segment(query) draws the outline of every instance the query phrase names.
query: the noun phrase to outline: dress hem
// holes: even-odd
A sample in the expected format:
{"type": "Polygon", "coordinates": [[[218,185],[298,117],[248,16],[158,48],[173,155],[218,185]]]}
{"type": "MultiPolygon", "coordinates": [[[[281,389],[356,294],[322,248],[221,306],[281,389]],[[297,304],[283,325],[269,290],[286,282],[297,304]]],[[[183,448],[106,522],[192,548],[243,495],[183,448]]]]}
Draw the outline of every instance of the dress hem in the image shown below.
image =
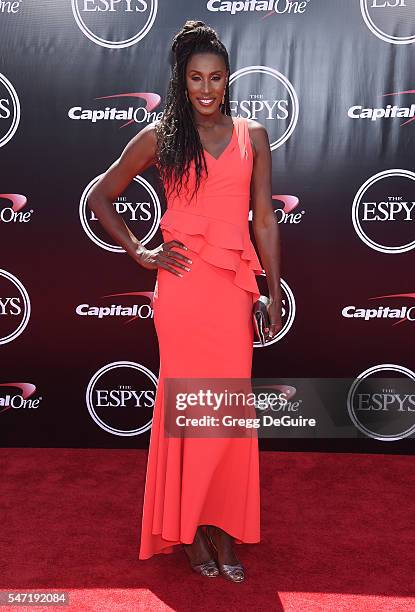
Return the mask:
{"type": "MultiPolygon", "coordinates": [[[[146,560],[158,554],[171,554],[177,551],[173,548],[180,545],[185,544],[190,544],[193,542],[188,542],[181,540],[180,541],[174,540],[168,540],[165,538],[162,539],[166,542],[164,546],[158,549],[151,553],[144,555],[139,554],[138,560],[146,560]]],[[[261,542],[260,538],[252,540],[239,538],[235,535],[229,531],[226,532],[234,539],[234,543],[239,545],[242,544],[257,544],[261,542]]],[[[221,526],[211,522],[211,523],[204,522],[202,523],[198,523],[196,527],[203,526],[208,524],[223,529],[221,526]]],[[[152,531],[152,535],[161,537],[161,533],[153,533],[152,531]]]]}

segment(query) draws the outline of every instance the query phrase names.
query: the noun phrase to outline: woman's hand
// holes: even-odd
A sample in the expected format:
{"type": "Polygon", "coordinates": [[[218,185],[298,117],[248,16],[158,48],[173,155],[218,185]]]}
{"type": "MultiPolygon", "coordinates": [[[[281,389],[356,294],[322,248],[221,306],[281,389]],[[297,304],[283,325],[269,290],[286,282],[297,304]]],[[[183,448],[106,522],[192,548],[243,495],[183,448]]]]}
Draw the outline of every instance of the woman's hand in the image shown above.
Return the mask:
{"type": "Polygon", "coordinates": [[[282,314],[282,306],[281,297],[277,298],[270,298],[270,303],[267,307],[268,312],[270,320],[270,328],[265,329],[268,339],[273,338],[282,328],[282,322],[281,318],[282,314]]]}
{"type": "Polygon", "coordinates": [[[163,243],[155,249],[151,250],[143,248],[138,251],[137,252],[138,263],[144,267],[144,268],[151,269],[163,268],[179,276],[184,276],[171,265],[179,266],[178,267],[189,272],[190,268],[180,262],[192,263],[191,260],[181,253],[172,249],[174,246],[188,250],[186,246],[181,242],[176,240],[172,240],[163,243]]]}

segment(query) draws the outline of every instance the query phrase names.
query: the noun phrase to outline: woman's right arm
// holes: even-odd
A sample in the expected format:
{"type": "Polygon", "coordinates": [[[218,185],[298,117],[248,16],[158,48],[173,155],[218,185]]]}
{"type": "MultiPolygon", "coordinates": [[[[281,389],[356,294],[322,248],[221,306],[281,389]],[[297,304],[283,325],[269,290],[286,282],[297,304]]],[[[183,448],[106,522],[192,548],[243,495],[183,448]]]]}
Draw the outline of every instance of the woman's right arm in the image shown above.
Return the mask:
{"type": "MultiPolygon", "coordinates": [[[[106,171],[92,188],[87,199],[88,207],[93,211],[107,233],[138,263],[145,268],[152,269],[162,267],[177,275],[182,276],[173,266],[176,266],[183,270],[190,270],[183,262],[192,262],[182,254],[171,249],[163,251],[163,245],[151,250],[146,249],[139,241],[130,230],[119,213],[113,208],[113,203],[132,181],[134,177],[156,162],[156,136],[153,123],[148,125],[132,138],[123,151],[121,155],[106,171]]],[[[186,249],[185,245],[178,241],[170,241],[170,246],[176,246],[186,249]]]]}
{"type": "Polygon", "coordinates": [[[113,207],[113,203],[128,186],[136,175],[155,163],[156,139],[154,128],[154,124],[149,124],[131,139],[124,149],[120,157],[110,166],[93,187],[87,199],[88,206],[94,213],[106,231],[129,255],[139,263],[140,253],[144,248],[132,233],[122,218],[113,207]]]}

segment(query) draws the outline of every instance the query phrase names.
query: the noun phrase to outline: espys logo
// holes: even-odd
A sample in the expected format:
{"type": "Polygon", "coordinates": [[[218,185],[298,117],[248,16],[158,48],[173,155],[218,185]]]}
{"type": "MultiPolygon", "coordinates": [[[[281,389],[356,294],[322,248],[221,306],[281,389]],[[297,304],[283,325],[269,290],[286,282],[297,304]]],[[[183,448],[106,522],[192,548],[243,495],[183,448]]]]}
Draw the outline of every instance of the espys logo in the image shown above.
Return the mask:
{"type": "Polygon", "coordinates": [[[76,307],[76,314],[83,317],[94,317],[103,320],[109,318],[118,318],[122,317],[126,319],[123,323],[126,325],[138,319],[146,319],[153,318],[153,312],[152,307],[154,291],[132,291],[130,292],[108,294],[101,297],[105,298],[121,297],[128,303],[124,304],[112,304],[108,306],[93,306],[87,303],[81,304],[76,307]],[[137,295],[150,300],[146,303],[137,303],[131,304],[132,298],[135,298],[137,295]]]}
{"type": "MultiPolygon", "coordinates": [[[[404,126],[414,121],[415,119],[415,104],[411,104],[411,106],[401,106],[388,104],[383,107],[364,107],[360,105],[351,106],[348,110],[348,117],[357,120],[368,120],[375,122],[381,119],[385,119],[406,118],[407,120],[401,123],[400,126],[404,126]]],[[[415,90],[403,90],[405,91],[400,91],[383,94],[382,97],[403,95],[406,94],[414,94],[415,90]]]]}
{"type": "Polygon", "coordinates": [[[73,14],[77,24],[85,36],[94,43],[106,48],[119,49],[134,45],[146,36],[152,27],[157,14],[158,0],[71,0],[73,14]],[[113,33],[112,38],[107,37],[109,32],[113,33]]]}
{"type": "MultiPolygon", "coordinates": [[[[280,278],[282,307],[282,320],[283,326],[276,336],[266,342],[265,346],[268,346],[277,342],[283,338],[289,331],[294,321],[296,312],[296,305],[293,293],[287,283],[282,279],[280,278]]],[[[261,294],[266,294],[266,276],[264,270],[261,275],[257,275],[256,277],[261,294]],[[263,284],[265,289],[260,288],[263,284]]],[[[256,347],[264,348],[261,344],[259,340],[254,340],[253,346],[256,347]]]]}
{"type": "Polygon", "coordinates": [[[161,98],[158,94],[143,92],[133,92],[129,93],[117,94],[95,98],[95,100],[102,100],[117,99],[130,104],[127,109],[122,109],[115,106],[111,107],[97,108],[90,109],[77,106],[70,108],[68,112],[68,117],[73,120],[80,121],[87,121],[94,123],[101,121],[122,121],[121,129],[133,123],[140,124],[147,124],[158,120],[162,117],[162,112],[157,113],[152,111],[160,104],[161,98]],[[145,100],[145,106],[131,106],[131,98],[134,102],[140,100],[145,100]]]}
{"type": "Polygon", "coordinates": [[[13,410],[37,409],[43,397],[33,398],[36,391],[36,386],[30,383],[18,382],[7,382],[3,383],[0,383],[0,415],[8,411],[13,410]],[[15,392],[17,388],[19,392],[15,392]]]}
{"type": "Polygon", "coordinates": [[[347,398],[347,404],[349,415],[356,428],[366,435],[377,440],[388,441],[395,441],[411,436],[415,431],[415,373],[406,367],[393,364],[380,364],[367,369],[358,376],[350,387],[347,398]],[[384,374],[380,379],[379,374],[384,374]]]}
{"type": "Polygon", "coordinates": [[[0,2],[0,14],[16,14],[18,13],[21,6],[21,1],[23,0],[12,0],[14,1],[9,2],[11,1],[6,2],[4,1],[0,2]]]}
{"type": "Polygon", "coordinates": [[[151,428],[153,410],[155,402],[158,380],[151,370],[138,363],[127,361],[116,361],[108,364],[99,369],[91,378],[86,391],[86,402],[90,415],[97,425],[107,432],[119,436],[135,436],[143,433],[151,428]]]}
{"type": "Polygon", "coordinates": [[[371,300],[384,300],[386,299],[393,300],[393,306],[381,304],[375,308],[371,308],[359,307],[352,305],[345,306],[342,310],[342,316],[349,319],[357,319],[366,321],[377,320],[394,320],[393,325],[398,325],[407,322],[415,322],[415,305],[409,305],[409,300],[415,300],[415,292],[413,293],[403,293],[384,295],[368,298],[371,300]]]}
{"type": "Polygon", "coordinates": [[[369,178],[360,188],[355,196],[352,208],[352,222],[358,236],[369,247],[380,252],[391,254],[408,252],[415,247],[414,228],[415,212],[414,189],[415,173],[407,170],[399,169],[393,169],[380,172],[369,178]]]}
{"type": "Polygon", "coordinates": [[[24,208],[27,203],[27,198],[20,194],[0,194],[0,222],[6,223],[26,223],[30,221],[33,213],[33,209],[25,211],[24,208]],[[5,200],[4,204],[1,200],[5,200]]]}
{"type": "Polygon", "coordinates": [[[233,15],[242,12],[264,12],[268,13],[262,17],[265,18],[275,14],[282,15],[287,14],[291,15],[304,14],[311,0],[241,0],[208,0],[206,7],[210,12],[228,12],[233,15]]]}
{"type": "MultiPolygon", "coordinates": [[[[304,210],[295,212],[295,211],[299,204],[299,198],[292,195],[271,195],[272,199],[282,203],[282,207],[273,208],[279,224],[294,225],[298,225],[301,221],[305,212],[304,210]]],[[[252,208],[249,212],[248,217],[249,221],[252,221],[253,217],[252,208]]]]}
{"type": "Polygon", "coordinates": [[[409,44],[415,42],[415,23],[413,13],[413,0],[360,0],[360,7],[363,18],[367,26],[374,35],[386,42],[394,44],[409,44]]]}
{"type": "MultiPolygon", "coordinates": [[[[157,195],[150,183],[140,176],[136,176],[126,190],[125,195],[119,196],[114,205],[117,212],[130,227],[140,242],[144,245],[150,241],[158,230],[161,214],[161,206],[157,195]]],[[[86,234],[95,244],[104,249],[112,252],[125,253],[124,249],[117,244],[108,242],[108,236],[102,227],[94,213],[87,205],[87,199],[92,188],[102,175],[99,175],[88,184],[81,197],[79,208],[80,221],[86,234]]]]}
{"type": "Polygon", "coordinates": [[[28,294],[22,283],[14,276],[10,273],[4,270],[0,270],[0,345],[5,344],[14,340],[23,332],[27,325],[30,317],[31,307],[28,294]]]}
{"type": "Polygon", "coordinates": [[[4,75],[0,73],[0,147],[4,146],[14,135],[20,122],[20,104],[18,96],[13,86],[10,82],[4,75]]]}
{"type": "Polygon", "coordinates": [[[229,81],[229,86],[233,87],[231,103],[231,110],[237,115],[257,120],[265,126],[269,135],[271,152],[282,145],[292,134],[297,124],[299,113],[299,104],[296,92],[290,81],[282,74],[276,70],[267,66],[247,66],[232,74],[229,81]]]}

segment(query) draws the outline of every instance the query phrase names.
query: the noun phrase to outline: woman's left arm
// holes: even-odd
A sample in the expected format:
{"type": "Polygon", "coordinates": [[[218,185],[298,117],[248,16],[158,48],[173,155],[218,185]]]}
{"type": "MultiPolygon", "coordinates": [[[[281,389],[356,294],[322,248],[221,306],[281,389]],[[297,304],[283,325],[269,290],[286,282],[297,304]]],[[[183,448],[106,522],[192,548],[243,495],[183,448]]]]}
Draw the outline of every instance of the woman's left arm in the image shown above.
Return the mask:
{"type": "Polygon", "coordinates": [[[249,120],[249,132],[254,151],[253,169],[251,183],[252,223],[256,243],[266,276],[271,303],[268,308],[271,326],[268,336],[273,337],[282,327],[281,315],[282,311],[280,279],[281,255],[280,234],[277,219],[275,215],[272,203],[272,161],[268,134],[266,128],[256,121],[249,120]]]}

